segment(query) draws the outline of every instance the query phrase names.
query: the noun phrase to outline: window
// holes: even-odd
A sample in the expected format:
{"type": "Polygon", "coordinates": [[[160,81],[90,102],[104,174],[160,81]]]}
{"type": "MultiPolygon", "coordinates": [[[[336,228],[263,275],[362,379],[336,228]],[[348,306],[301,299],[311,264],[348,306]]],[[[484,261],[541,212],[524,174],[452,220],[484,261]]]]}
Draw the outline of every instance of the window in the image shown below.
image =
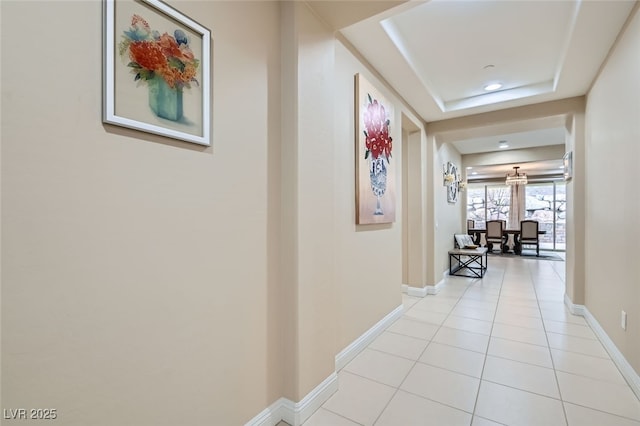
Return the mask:
{"type": "Polygon", "coordinates": [[[487,211],[486,213],[488,220],[505,220],[508,224],[509,218],[509,213],[511,193],[510,187],[504,185],[486,186],[487,201],[486,205],[487,211]]]}
{"type": "Polygon", "coordinates": [[[539,221],[539,230],[545,230],[547,233],[540,236],[540,245],[541,249],[562,250],[566,250],[566,186],[564,182],[550,183],[532,184],[525,186],[526,201],[525,206],[525,218],[539,221]]]}
{"type": "Polygon", "coordinates": [[[472,184],[467,187],[467,219],[474,219],[475,227],[481,229],[486,227],[486,220],[503,220],[508,221],[509,217],[510,193],[510,188],[504,185],[493,185],[489,186],[472,184]]]}
{"type": "MultiPolygon", "coordinates": [[[[552,250],[566,250],[566,186],[564,182],[547,182],[541,183],[529,184],[525,186],[525,218],[539,221],[539,230],[545,230],[546,234],[540,235],[541,249],[552,250]]],[[[467,219],[474,220],[476,228],[486,228],[486,220],[509,220],[510,188],[504,185],[469,184],[466,191],[467,199],[467,219]]]]}
{"type": "Polygon", "coordinates": [[[484,185],[477,185],[469,184],[466,191],[467,197],[467,219],[471,219],[474,220],[474,227],[481,229],[486,228],[486,193],[484,185]]]}

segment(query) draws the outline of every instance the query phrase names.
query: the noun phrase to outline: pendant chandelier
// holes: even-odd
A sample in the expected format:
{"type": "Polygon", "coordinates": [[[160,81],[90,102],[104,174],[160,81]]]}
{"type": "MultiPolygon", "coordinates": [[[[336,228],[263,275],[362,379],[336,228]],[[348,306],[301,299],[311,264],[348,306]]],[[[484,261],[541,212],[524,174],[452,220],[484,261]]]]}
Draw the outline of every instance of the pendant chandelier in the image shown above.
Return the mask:
{"type": "Polygon", "coordinates": [[[514,169],[514,173],[512,174],[507,174],[505,183],[507,184],[505,185],[519,185],[517,184],[523,185],[528,183],[527,175],[524,173],[519,173],[518,171],[519,167],[515,165],[514,169]]]}

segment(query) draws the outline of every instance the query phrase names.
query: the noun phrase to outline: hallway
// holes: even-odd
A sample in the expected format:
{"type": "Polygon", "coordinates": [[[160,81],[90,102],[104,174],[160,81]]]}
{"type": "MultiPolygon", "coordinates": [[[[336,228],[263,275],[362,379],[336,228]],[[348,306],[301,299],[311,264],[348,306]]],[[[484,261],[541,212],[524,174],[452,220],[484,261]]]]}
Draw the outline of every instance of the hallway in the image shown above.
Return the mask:
{"type": "Polygon", "coordinates": [[[534,426],[575,425],[640,426],[640,403],[583,317],[570,315],[564,305],[564,262],[491,256],[489,260],[489,270],[482,280],[447,276],[446,283],[438,295],[419,298],[404,296],[405,313],[339,373],[339,390],[306,422],[306,426],[403,425],[530,425],[534,426]]]}

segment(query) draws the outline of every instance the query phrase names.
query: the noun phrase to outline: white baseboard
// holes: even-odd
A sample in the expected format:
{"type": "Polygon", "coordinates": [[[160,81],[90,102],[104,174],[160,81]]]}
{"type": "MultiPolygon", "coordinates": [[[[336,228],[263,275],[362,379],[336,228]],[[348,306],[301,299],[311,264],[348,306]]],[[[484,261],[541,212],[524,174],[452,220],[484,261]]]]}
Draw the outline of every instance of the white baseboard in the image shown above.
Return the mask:
{"type": "Polygon", "coordinates": [[[410,296],[417,297],[425,297],[428,295],[436,295],[446,283],[444,278],[439,282],[433,286],[428,285],[424,287],[414,287],[404,284],[402,286],[402,292],[410,296]]]}
{"type": "Polygon", "coordinates": [[[244,425],[246,426],[273,426],[282,420],[293,426],[299,426],[305,421],[334,393],[338,390],[337,372],[345,366],[388,327],[404,313],[404,306],[400,305],[371,328],[339,353],[335,358],[336,371],[304,397],[300,402],[296,403],[286,398],[280,398],[244,425]]]}
{"type": "Polygon", "coordinates": [[[425,297],[428,293],[427,287],[413,287],[406,284],[402,284],[401,288],[402,292],[410,296],[415,297],[425,297]]]}
{"type": "Polygon", "coordinates": [[[294,403],[288,399],[284,399],[284,405],[281,419],[293,426],[300,426],[304,422],[325,402],[338,390],[338,379],[335,371],[326,379],[308,394],[298,403],[294,403]]]}
{"type": "Polygon", "coordinates": [[[634,393],[640,400],[640,377],[619,350],[596,319],[584,305],[577,305],[572,303],[568,296],[565,293],[565,304],[572,314],[583,316],[594,332],[627,382],[634,393]]]}
{"type": "Polygon", "coordinates": [[[565,292],[564,301],[566,307],[567,307],[571,314],[579,316],[585,316],[585,309],[584,305],[579,305],[573,304],[568,295],[565,292]]]}
{"type": "Polygon", "coordinates": [[[399,305],[398,307],[388,314],[376,324],[336,355],[335,360],[335,365],[336,371],[339,371],[354,358],[389,326],[399,318],[404,312],[404,305],[399,305]]]}
{"type": "Polygon", "coordinates": [[[414,297],[425,297],[428,293],[428,286],[422,287],[414,287],[408,286],[407,291],[407,295],[414,297]]]}
{"type": "Polygon", "coordinates": [[[293,426],[300,426],[334,393],[338,390],[338,385],[337,374],[334,372],[326,379],[303,398],[300,402],[296,403],[286,398],[279,399],[247,423],[245,426],[273,426],[282,420],[293,426]]]}
{"type": "Polygon", "coordinates": [[[247,426],[272,426],[278,423],[283,417],[284,401],[288,401],[284,398],[280,398],[244,425],[247,426]]]}
{"type": "Polygon", "coordinates": [[[441,289],[445,284],[446,282],[444,278],[443,279],[433,286],[426,286],[427,292],[427,294],[434,295],[438,294],[441,289]]]}

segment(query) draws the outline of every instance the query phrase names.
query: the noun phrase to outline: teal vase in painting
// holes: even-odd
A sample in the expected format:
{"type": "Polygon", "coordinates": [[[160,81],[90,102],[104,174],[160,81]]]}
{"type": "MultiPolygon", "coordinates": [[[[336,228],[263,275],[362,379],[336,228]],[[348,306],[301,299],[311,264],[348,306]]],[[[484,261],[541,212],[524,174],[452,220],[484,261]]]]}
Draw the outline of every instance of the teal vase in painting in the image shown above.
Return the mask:
{"type": "Polygon", "coordinates": [[[162,77],[155,77],[147,81],[149,89],[149,105],[153,112],[159,117],[174,121],[178,121],[182,119],[183,115],[183,94],[181,88],[171,88],[162,77]]]}

